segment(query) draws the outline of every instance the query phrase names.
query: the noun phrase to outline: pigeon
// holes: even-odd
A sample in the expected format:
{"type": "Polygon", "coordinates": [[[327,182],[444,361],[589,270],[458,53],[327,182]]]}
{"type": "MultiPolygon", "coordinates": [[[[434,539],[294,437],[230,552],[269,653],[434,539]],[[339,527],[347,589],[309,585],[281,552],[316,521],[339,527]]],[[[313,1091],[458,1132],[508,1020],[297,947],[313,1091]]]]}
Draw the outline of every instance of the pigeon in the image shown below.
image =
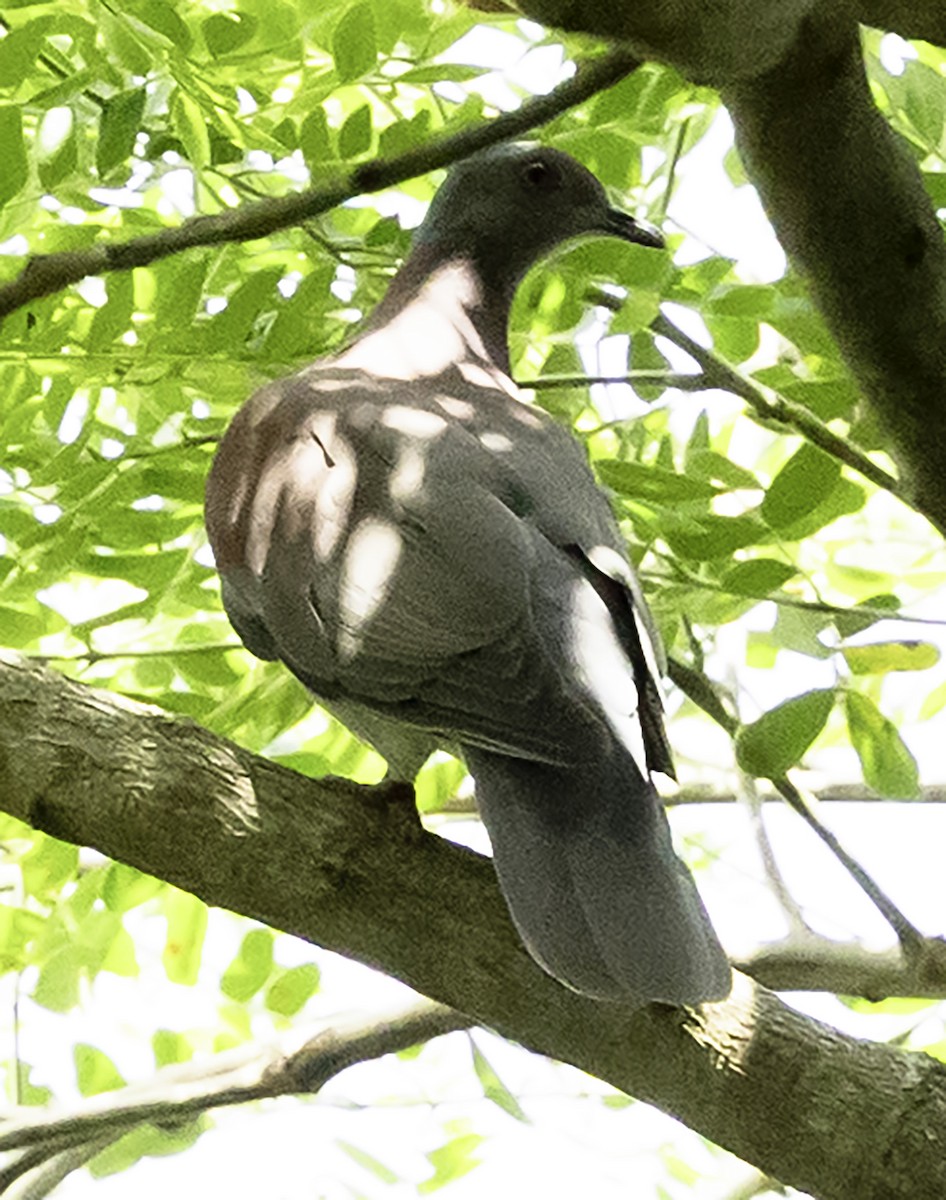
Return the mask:
{"type": "Polygon", "coordinates": [[[434,749],[443,748],[463,759],[474,781],[478,809],[489,835],[499,884],[524,947],[546,972],[575,992],[638,1007],[654,1001],[682,1007],[725,998],[731,987],[730,967],[689,871],[676,854],[653,775],[674,773],[661,703],[662,650],[608,499],[597,485],[578,440],[525,397],[511,379],[506,324],[515,289],[529,268],[563,242],[599,235],[659,248],[661,236],[612,206],[599,180],[568,154],[548,146],[509,142],[470,157],[450,169],[386,294],[354,339],[340,351],[262,388],[239,410],[218,447],[206,488],[206,523],[228,617],[246,647],[262,660],[280,660],[333,715],[386,758],[391,778],[411,781],[434,749]]]}

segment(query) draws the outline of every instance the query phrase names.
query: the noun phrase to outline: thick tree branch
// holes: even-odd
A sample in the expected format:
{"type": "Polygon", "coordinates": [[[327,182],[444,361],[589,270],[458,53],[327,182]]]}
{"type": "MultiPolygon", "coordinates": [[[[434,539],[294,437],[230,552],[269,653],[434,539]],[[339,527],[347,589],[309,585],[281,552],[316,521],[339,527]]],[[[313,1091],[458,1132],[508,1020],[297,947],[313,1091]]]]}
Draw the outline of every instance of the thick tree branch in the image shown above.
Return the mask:
{"type": "Polygon", "coordinates": [[[842,4],[834,0],[718,0],[711,4],[698,0],[574,0],[464,0],[469,6],[493,12],[515,7],[544,24],[585,32],[625,43],[640,57],[668,62],[695,81],[719,85],[756,77],[775,68],[796,41],[806,22],[820,16],[852,26],[856,22],[941,45],[946,44],[946,13],[940,0],[860,0],[842,4]]]}
{"type": "Polygon", "coordinates": [[[89,248],[32,257],[18,277],[0,288],[0,317],[89,276],[145,265],[189,248],[258,239],[317,216],[356,196],[386,189],[413,177],[443,167],[501,141],[523,135],[622,79],[640,64],[626,50],[615,50],[579,64],[575,75],[546,95],[532,98],[515,110],[488,121],[430,141],[393,158],[368,160],[334,182],[282,197],[274,197],[217,214],[192,218],[178,226],[121,243],[99,242],[89,248]]]}
{"type": "Polygon", "coordinates": [[[874,105],[865,72],[857,28],[831,20],[807,22],[790,55],[765,77],[724,87],[721,93],[734,119],[738,148],[784,248],[806,277],[814,299],[890,441],[890,448],[914,504],[942,531],[946,527],[946,243],[915,163],[874,105]]]}
{"type": "Polygon", "coordinates": [[[933,1060],[858,1041],[796,1012],[740,974],[730,1000],[694,1013],[656,1005],[634,1012],[574,995],[543,974],[524,951],[511,925],[487,860],[422,831],[404,787],[363,788],[341,780],[311,781],[229,744],[197,727],[18,660],[0,664],[0,795],[4,809],[57,837],[89,845],[199,895],[386,971],[425,993],[537,1051],[571,1062],[674,1115],[767,1173],[827,1200],[902,1200],[946,1194],[946,1160],[938,1150],[938,1132],[946,1119],[946,1068],[933,1060]]]}

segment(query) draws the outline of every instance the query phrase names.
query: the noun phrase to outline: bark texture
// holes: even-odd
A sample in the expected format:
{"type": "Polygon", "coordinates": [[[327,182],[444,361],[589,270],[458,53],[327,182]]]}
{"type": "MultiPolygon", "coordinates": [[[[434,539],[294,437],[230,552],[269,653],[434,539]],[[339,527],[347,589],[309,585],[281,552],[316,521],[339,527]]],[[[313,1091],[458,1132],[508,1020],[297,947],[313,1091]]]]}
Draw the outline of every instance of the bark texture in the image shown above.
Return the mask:
{"type": "Polygon", "coordinates": [[[890,450],[919,506],[941,530],[946,530],[946,242],[915,163],[872,102],[856,30],[814,22],[807,26],[787,59],[768,75],[724,88],[722,94],[735,122],[738,148],[785,251],[806,276],[815,301],[888,438],[890,450]]]}
{"type": "Polygon", "coordinates": [[[227,907],[379,968],[528,1047],[578,1066],[655,1105],[777,1178],[825,1200],[903,1200],[946,1195],[946,1067],[921,1055],[859,1041],[797,1013],[743,975],[729,1000],[698,1013],[655,1006],[633,1013],[571,994],[540,972],[517,941],[487,860],[421,830],[405,787],[364,788],[338,779],[312,781],[240,749],[189,723],[81,685],[19,659],[0,662],[0,803],[6,811],[58,838],[85,844],[227,907]]]}

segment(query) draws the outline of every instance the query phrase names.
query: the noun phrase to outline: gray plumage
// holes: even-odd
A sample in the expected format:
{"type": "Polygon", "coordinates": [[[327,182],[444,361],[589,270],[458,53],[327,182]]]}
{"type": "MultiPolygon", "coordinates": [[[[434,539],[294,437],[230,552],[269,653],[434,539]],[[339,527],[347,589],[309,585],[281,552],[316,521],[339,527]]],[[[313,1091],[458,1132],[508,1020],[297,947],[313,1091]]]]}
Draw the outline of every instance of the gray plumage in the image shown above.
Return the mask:
{"type": "Polygon", "coordinates": [[[724,997],[731,973],[690,875],[676,855],[650,773],[673,771],[662,723],[656,639],[611,510],[572,436],[520,397],[508,374],[507,317],[516,284],[534,261],[565,239],[598,233],[659,246],[659,238],[610,207],[598,181],[568,155],[546,148],[505,144],[454,167],[432,204],[410,256],[361,334],[347,349],[260,390],[238,413],[219,448],[207,486],[207,525],[231,622],[247,646],[262,659],[280,659],[342,721],[386,756],[393,774],[409,780],[438,745],[462,754],[473,776],[479,807],[491,838],[499,881],[524,944],[543,967],[566,985],[593,996],[684,1004],[724,997]]]}

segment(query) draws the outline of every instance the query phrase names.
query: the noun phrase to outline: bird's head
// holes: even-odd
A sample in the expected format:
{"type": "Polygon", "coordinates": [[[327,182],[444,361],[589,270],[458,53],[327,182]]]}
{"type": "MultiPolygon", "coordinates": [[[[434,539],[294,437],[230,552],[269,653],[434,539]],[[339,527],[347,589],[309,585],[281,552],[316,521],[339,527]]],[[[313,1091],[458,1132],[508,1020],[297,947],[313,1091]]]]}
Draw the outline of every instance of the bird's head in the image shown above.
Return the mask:
{"type": "Polygon", "coordinates": [[[604,187],[591,172],[564,151],[534,144],[504,143],[455,164],[435,197],[415,238],[415,245],[434,245],[443,251],[471,255],[481,267],[518,280],[532,264],[562,242],[589,235],[608,235],[658,249],[665,244],[661,235],[610,204],[604,187]]]}

